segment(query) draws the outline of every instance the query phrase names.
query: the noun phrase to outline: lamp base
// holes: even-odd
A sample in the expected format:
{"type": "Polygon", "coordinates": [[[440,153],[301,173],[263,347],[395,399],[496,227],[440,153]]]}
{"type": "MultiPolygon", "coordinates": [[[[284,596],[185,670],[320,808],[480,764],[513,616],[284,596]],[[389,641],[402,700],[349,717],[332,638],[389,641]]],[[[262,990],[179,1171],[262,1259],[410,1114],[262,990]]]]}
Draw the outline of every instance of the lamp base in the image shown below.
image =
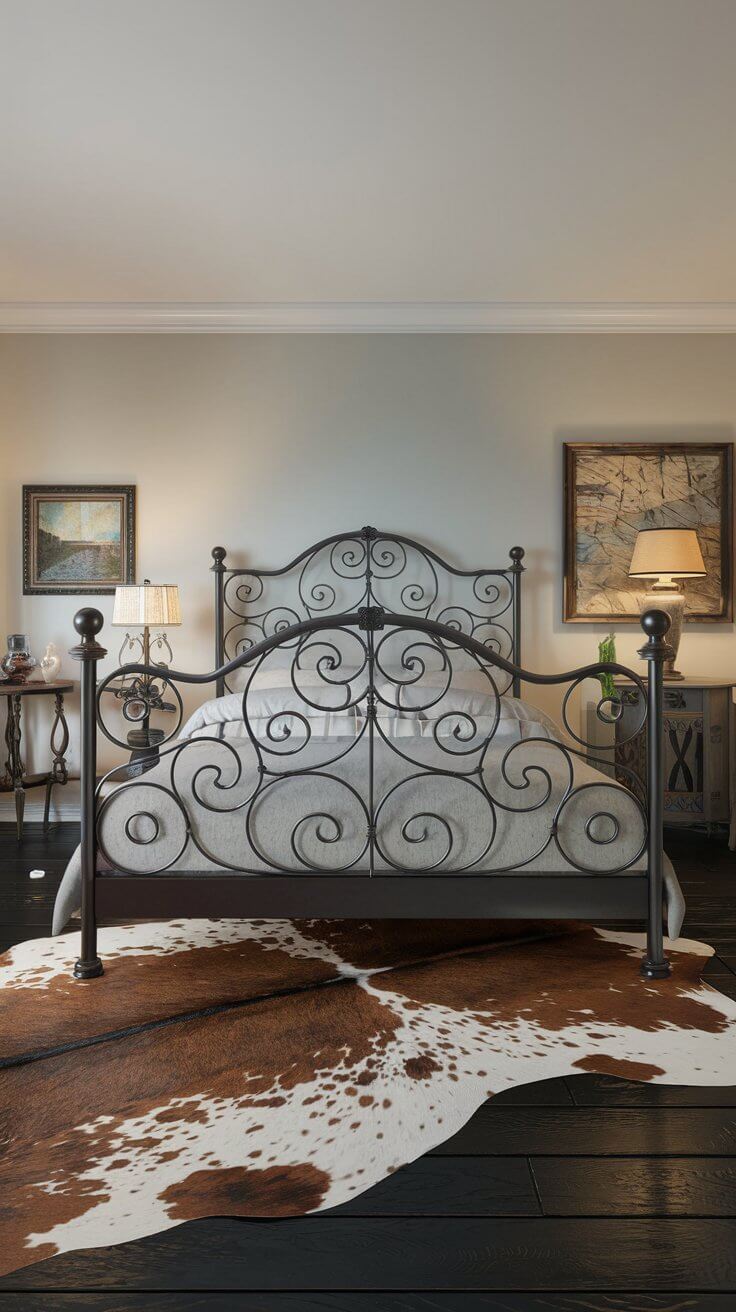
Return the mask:
{"type": "Polygon", "coordinates": [[[666,610],[670,617],[671,624],[666,636],[666,641],[673,650],[673,656],[664,663],[663,676],[665,681],[678,681],[686,677],[676,667],[676,660],[681,638],[685,598],[683,594],[671,586],[659,588],[654,588],[643,597],[642,612],[652,609],[666,610]]]}
{"type": "Polygon", "coordinates": [[[141,766],[141,774],[147,769],[153,768],[159,761],[159,745],[165,737],[165,731],[148,727],[143,729],[130,731],[127,736],[127,743],[131,749],[130,764],[137,763],[141,766]]]}

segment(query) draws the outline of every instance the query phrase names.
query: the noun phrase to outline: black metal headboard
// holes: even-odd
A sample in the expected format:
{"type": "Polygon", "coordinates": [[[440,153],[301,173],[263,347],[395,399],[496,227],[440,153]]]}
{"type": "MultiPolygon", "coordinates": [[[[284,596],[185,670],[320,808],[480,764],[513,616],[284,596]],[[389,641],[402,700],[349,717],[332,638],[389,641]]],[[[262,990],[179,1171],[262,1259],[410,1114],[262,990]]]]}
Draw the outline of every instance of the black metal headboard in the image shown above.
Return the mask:
{"type": "MultiPolygon", "coordinates": [[[[524,552],[520,546],[511,548],[509,565],[501,569],[464,570],[453,566],[427,547],[401,535],[366,527],[354,532],[335,534],[309,547],[280,569],[226,568],[224,547],[212,549],[216,588],[215,613],[215,661],[218,668],[262,640],[300,621],[329,614],[340,615],[366,605],[381,605],[387,610],[411,614],[445,623],[474,638],[517,665],[521,665],[521,580],[524,552]]],[[[227,689],[224,678],[217,681],[218,696],[227,689]]],[[[511,683],[514,696],[519,693],[517,678],[511,683]]]]}

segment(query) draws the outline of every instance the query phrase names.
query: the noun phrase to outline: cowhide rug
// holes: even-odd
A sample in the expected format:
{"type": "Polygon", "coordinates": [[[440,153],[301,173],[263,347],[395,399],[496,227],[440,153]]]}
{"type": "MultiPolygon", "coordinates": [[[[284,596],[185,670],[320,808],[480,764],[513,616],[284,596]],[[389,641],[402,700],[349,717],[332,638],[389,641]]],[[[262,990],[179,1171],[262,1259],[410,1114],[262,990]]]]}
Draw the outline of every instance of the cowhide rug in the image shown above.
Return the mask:
{"type": "Polygon", "coordinates": [[[61,1252],[127,1241],[209,1214],[282,1218],[341,1204],[455,1133],[486,1098],[513,1085],[589,1070],[662,1083],[736,1084],[736,1004],[699,981],[710,947],[683,939],[669,946],[675,974],[668,982],[648,983],[638,976],[642,937],[568,925],[473,922],[197,921],[126,927],[101,931],[105,977],[84,984],[69,977],[79,940],[76,934],[26,943],[0,957],[0,1269],[3,1273],[61,1252]]]}

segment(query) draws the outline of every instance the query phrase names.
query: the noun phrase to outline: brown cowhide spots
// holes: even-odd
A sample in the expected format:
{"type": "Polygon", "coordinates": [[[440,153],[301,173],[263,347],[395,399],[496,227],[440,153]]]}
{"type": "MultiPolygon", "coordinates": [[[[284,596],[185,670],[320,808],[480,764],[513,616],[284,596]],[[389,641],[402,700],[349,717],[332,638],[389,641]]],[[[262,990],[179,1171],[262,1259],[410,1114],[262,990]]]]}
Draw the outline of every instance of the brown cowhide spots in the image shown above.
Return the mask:
{"type": "Polygon", "coordinates": [[[653,984],[639,978],[642,938],[565,924],[466,922],[229,921],[178,922],[104,930],[100,942],[107,972],[100,980],[78,984],[68,974],[79,946],[76,934],[22,945],[0,959],[0,1270],[6,1272],[63,1251],[130,1240],[205,1215],[272,1216],[301,1215],[347,1201],[456,1132],[486,1098],[515,1084],[588,1070],[659,1082],[736,1084],[736,1005],[699,981],[709,948],[682,940],[672,946],[673,979],[653,984]]]}
{"type": "Polygon", "coordinates": [[[404,1069],[407,1075],[413,1079],[427,1079],[434,1073],[442,1070],[441,1064],[434,1060],[430,1055],[425,1054],[421,1056],[408,1058],[404,1063],[404,1069]]]}
{"type": "Polygon", "coordinates": [[[84,983],[74,980],[71,972],[76,948],[75,936],[66,935],[44,942],[45,951],[34,952],[36,945],[24,944],[6,954],[7,967],[0,966],[0,989],[22,992],[25,997],[13,1000],[14,1012],[23,1007],[24,1033],[20,1033],[3,1023],[11,1013],[0,1004],[0,1051],[4,1056],[65,1043],[72,1014],[88,1037],[112,1031],[130,1022],[131,1004],[139,1024],[206,1007],[269,994],[280,989],[304,987],[334,977],[334,963],[315,955],[312,940],[304,941],[291,922],[228,922],[226,938],[220,941],[210,931],[194,942],[186,927],[145,925],[131,928],[138,940],[106,957],[105,970],[112,986],[91,994],[84,983]],[[156,930],[162,929],[161,951],[156,951],[156,930]]]}
{"type": "Polygon", "coordinates": [[[475,1011],[490,1026],[523,1019],[543,1032],[555,1033],[577,1023],[594,1009],[597,1023],[656,1030],[672,1023],[685,1030],[690,1028],[720,1030],[727,1024],[722,1015],[704,1008],[702,1001],[691,997],[692,988],[699,980],[703,964],[701,957],[674,957],[672,978],[660,984],[645,984],[633,968],[612,989],[607,959],[600,951],[600,933],[584,926],[565,927],[546,939],[516,942],[512,952],[504,945],[430,962],[426,966],[402,968],[375,982],[377,989],[397,990],[419,1004],[437,1004],[458,1011],[475,1011]],[[663,988],[667,998],[667,1013],[663,1017],[660,1001],[663,988]]]}
{"type": "Polygon", "coordinates": [[[596,1056],[585,1057],[574,1062],[573,1067],[582,1072],[586,1072],[616,1076],[633,1081],[647,1082],[666,1075],[666,1071],[657,1066],[616,1057],[612,1055],[601,1054],[596,1056]]]}
{"type": "Polygon", "coordinates": [[[309,1162],[298,1165],[263,1169],[238,1167],[195,1171],[183,1180],[174,1183],[160,1195],[172,1219],[178,1221],[195,1219],[205,1214],[262,1217],[283,1217],[309,1213],[318,1209],[329,1188],[329,1178],[309,1162]]]}

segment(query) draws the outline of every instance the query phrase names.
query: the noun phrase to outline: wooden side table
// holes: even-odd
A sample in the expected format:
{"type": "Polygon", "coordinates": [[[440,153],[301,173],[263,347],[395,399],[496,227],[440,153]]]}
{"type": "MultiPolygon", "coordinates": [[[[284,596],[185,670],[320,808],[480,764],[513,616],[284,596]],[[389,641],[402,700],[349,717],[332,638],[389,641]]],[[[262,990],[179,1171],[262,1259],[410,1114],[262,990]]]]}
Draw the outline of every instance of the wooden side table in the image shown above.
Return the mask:
{"type": "MultiPolygon", "coordinates": [[[[710,830],[715,824],[730,824],[732,782],[735,769],[733,724],[734,714],[732,694],[736,679],[686,677],[681,681],[664,682],[664,817],[666,825],[706,824],[710,830]]],[[[632,683],[616,679],[624,700],[623,712],[616,726],[616,764],[630,767],[642,778],[646,778],[646,744],[644,732],[625,744],[640,718],[639,691],[632,683]]],[[[626,783],[626,776],[622,772],[619,782],[626,783]]]]}
{"type": "Polygon", "coordinates": [[[0,780],[0,792],[14,792],[18,841],[22,837],[25,797],[25,789],[45,784],[46,789],[43,824],[44,830],[48,830],[51,794],[54,784],[67,784],[68,774],[65,754],[69,744],[69,731],[64,712],[64,695],[73,691],[75,684],[71,682],[13,684],[9,681],[0,683],[0,694],[6,698],[7,710],[5,741],[8,754],[4,775],[0,780]],[[55,698],[54,714],[50,736],[52,763],[48,772],[31,775],[26,774],[21,754],[21,724],[22,706],[25,698],[51,695],[55,698]]]}

